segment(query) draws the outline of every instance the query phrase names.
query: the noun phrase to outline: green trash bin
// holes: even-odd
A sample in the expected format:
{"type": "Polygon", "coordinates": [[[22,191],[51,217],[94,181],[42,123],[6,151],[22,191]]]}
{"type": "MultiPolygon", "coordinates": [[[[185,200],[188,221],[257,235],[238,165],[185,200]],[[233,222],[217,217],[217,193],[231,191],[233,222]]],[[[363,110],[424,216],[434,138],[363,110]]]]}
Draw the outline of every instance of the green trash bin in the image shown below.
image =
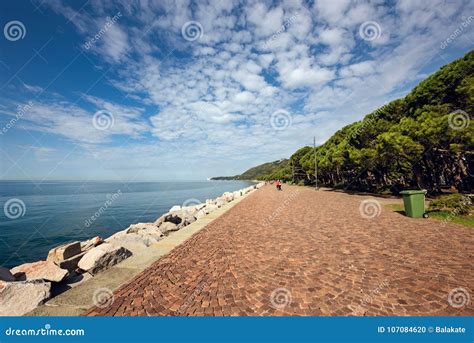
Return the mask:
{"type": "Polygon", "coordinates": [[[417,218],[427,217],[427,213],[425,211],[425,198],[426,190],[407,190],[399,192],[403,197],[405,212],[408,217],[417,218]]]}

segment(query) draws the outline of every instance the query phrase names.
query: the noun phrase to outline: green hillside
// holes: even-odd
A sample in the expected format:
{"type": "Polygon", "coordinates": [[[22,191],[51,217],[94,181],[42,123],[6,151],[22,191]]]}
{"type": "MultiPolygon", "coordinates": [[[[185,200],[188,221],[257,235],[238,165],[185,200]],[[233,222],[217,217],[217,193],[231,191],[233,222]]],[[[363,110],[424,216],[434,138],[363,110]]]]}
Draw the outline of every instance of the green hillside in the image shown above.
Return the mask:
{"type": "Polygon", "coordinates": [[[288,165],[288,159],[278,160],[273,162],[269,162],[259,165],[248,170],[243,173],[244,174],[233,176],[227,176],[216,177],[210,178],[213,180],[249,180],[262,179],[266,176],[271,174],[275,174],[279,170],[284,170],[288,165]]]}
{"type": "MultiPolygon", "coordinates": [[[[474,127],[470,121],[474,107],[474,50],[463,57],[443,67],[418,85],[404,98],[396,100],[365,116],[363,120],[346,126],[338,131],[316,150],[318,169],[318,182],[328,186],[381,192],[386,191],[397,192],[406,188],[424,188],[432,192],[440,192],[442,187],[454,186],[460,191],[472,191],[474,184],[474,127]]],[[[314,148],[304,147],[294,153],[289,161],[270,171],[262,165],[251,169],[237,178],[251,172],[252,178],[263,179],[283,179],[306,184],[314,183],[314,148]]]]}

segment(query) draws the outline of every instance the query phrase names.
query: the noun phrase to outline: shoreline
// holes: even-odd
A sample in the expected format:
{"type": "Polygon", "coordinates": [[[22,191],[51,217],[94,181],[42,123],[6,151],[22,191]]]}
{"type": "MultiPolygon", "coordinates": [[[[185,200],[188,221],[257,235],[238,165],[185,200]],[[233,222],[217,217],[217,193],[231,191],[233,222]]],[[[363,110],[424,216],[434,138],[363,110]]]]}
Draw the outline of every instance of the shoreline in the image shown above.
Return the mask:
{"type": "Polygon", "coordinates": [[[18,204],[21,214],[19,218],[13,219],[8,218],[0,224],[0,240],[4,249],[0,249],[0,266],[9,269],[22,264],[44,259],[50,250],[54,247],[74,241],[84,241],[95,236],[108,237],[134,223],[155,221],[157,217],[166,212],[175,204],[181,204],[192,198],[200,202],[220,196],[225,191],[234,191],[253,185],[253,183],[237,181],[221,183],[202,181],[193,182],[148,182],[120,183],[112,182],[98,183],[56,182],[36,188],[33,182],[0,183],[3,187],[0,198],[4,204],[15,199],[12,204],[18,204]]]}
{"type": "MultiPolygon", "coordinates": [[[[82,285],[89,284],[93,285],[101,279],[103,284],[111,283],[116,286],[117,277],[124,283],[123,277],[131,277],[130,273],[139,269],[141,270],[187,239],[187,234],[192,235],[224,212],[256,189],[260,188],[265,184],[261,182],[233,192],[226,192],[214,199],[207,199],[205,203],[185,202],[182,206],[176,205],[153,222],[132,224],[127,228],[117,232],[106,238],[97,236],[85,241],[78,241],[61,245],[50,250],[45,260],[25,264],[9,269],[0,267],[0,316],[25,315],[39,307],[48,308],[45,304],[82,285]],[[117,272],[120,267],[126,271],[120,278],[121,272],[114,276],[114,267],[117,272]],[[184,227],[191,229],[181,231],[184,227]]],[[[89,305],[96,305],[104,298],[104,294],[93,294],[89,299],[89,305]]],[[[107,288],[106,296],[113,291],[107,288]]],[[[86,299],[82,299],[79,304],[83,304],[86,299]]],[[[69,313],[66,307],[64,312],[69,313]]]]}

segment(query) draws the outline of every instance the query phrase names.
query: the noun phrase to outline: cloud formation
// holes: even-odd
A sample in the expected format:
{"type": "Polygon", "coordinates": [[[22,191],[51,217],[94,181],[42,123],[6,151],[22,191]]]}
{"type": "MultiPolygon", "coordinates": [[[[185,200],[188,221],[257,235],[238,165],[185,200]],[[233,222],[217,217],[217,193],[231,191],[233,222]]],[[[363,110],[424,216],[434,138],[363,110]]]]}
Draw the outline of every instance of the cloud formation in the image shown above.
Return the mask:
{"type": "MultiPolygon", "coordinates": [[[[103,30],[108,21],[117,14],[121,15],[85,54],[100,61],[104,69],[109,69],[107,81],[121,95],[104,99],[92,93],[80,94],[85,106],[44,93],[22,123],[23,128],[62,136],[97,156],[107,151],[111,165],[120,165],[116,160],[124,158],[135,161],[146,160],[155,166],[162,165],[182,170],[188,165],[197,166],[186,177],[201,177],[213,174],[235,174],[257,163],[287,156],[297,148],[310,143],[314,134],[321,144],[337,129],[362,117],[382,104],[403,94],[424,74],[460,55],[471,47],[474,36],[472,28],[468,28],[445,50],[439,46],[474,10],[472,1],[419,1],[399,0],[388,6],[381,1],[317,0],[313,2],[295,1],[274,2],[268,1],[158,1],[154,2],[94,1],[78,11],[60,0],[46,4],[56,14],[65,18],[75,29],[79,47],[103,30]],[[115,122],[110,130],[98,131],[90,124],[92,116],[97,110],[107,110],[114,115],[115,122]],[[276,130],[271,124],[272,113],[279,110],[289,111],[292,124],[283,130],[276,130]],[[198,22],[199,39],[184,39],[182,27],[190,22],[198,22]],[[360,26],[375,22],[365,32],[360,26]],[[123,138],[111,149],[118,136],[123,138]],[[179,161],[181,156],[186,156],[186,161],[179,161]]],[[[45,85],[27,85],[34,90],[45,85]]],[[[5,114],[13,115],[11,111],[0,110],[5,114]]]]}

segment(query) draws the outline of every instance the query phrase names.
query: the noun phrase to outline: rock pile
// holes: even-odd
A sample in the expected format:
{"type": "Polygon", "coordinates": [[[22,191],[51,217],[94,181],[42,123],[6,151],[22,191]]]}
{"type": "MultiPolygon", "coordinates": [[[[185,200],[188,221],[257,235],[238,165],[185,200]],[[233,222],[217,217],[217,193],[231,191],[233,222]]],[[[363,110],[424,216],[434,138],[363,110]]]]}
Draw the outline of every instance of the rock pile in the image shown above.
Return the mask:
{"type": "Polygon", "coordinates": [[[139,223],[130,225],[127,229],[118,232],[104,240],[98,236],[82,242],[78,241],[61,245],[50,250],[46,259],[47,260],[23,264],[9,270],[0,266],[0,316],[11,315],[23,315],[37,307],[51,297],[51,286],[65,284],[74,286],[75,280],[82,274],[95,275],[117,264],[143,249],[152,245],[167,236],[202,218],[228,203],[241,197],[255,189],[261,188],[265,183],[259,183],[234,192],[226,192],[221,196],[215,199],[209,199],[204,203],[187,206],[175,206],[152,223],[139,223]]]}

